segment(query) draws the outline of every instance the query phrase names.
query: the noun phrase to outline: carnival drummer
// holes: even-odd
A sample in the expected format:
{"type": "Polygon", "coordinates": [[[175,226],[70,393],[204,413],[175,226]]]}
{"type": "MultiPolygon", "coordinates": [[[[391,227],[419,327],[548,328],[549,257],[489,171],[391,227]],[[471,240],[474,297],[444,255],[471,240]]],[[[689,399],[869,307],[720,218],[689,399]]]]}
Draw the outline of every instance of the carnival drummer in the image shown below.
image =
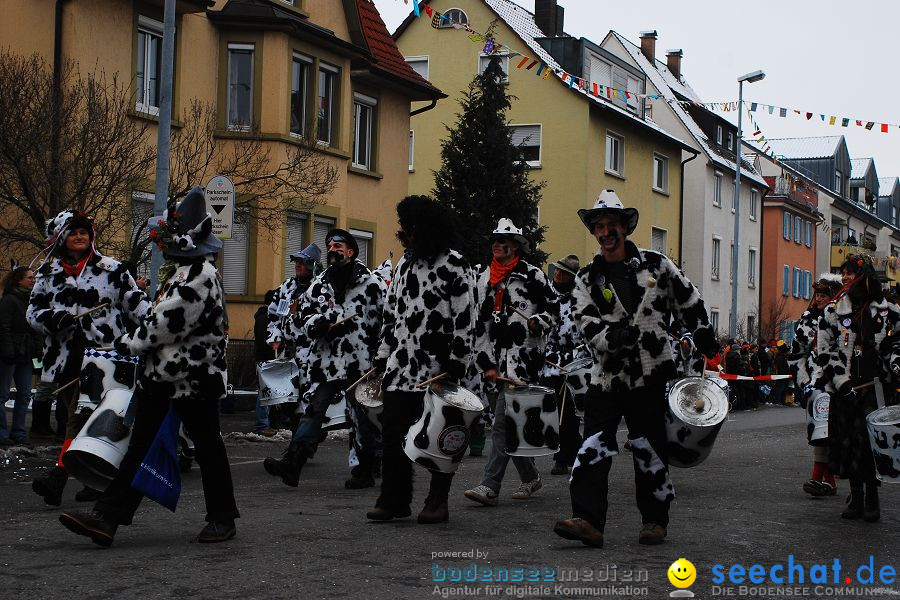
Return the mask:
{"type": "Polygon", "coordinates": [[[555,325],[558,315],[555,297],[542,270],[525,261],[522,255],[529,250],[529,241],[510,219],[502,218],[490,236],[492,261],[478,276],[476,284],[477,313],[476,324],[476,366],[482,373],[487,387],[493,387],[494,393],[487,394],[494,399],[494,418],[491,436],[492,444],[480,486],[465,491],[464,495],[471,500],[487,506],[496,506],[505,471],[511,458],[520,476],[521,484],[511,497],[515,499],[528,499],[543,486],[532,457],[510,457],[506,452],[506,387],[510,382],[537,385],[545,364],[547,335],[555,325]]]}
{"type": "MultiPolygon", "coordinates": [[[[91,219],[82,211],[64,210],[48,221],[46,226],[48,258],[37,271],[37,280],[32,292],[27,312],[27,318],[32,328],[44,336],[44,345],[42,382],[54,383],[54,389],[63,388],[57,397],[67,410],[65,441],[55,467],[33,481],[32,488],[49,505],[58,506],[68,477],[63,461],[63,455],[86,422],[89,414],[78,410],[79,387],[78,383],[85,349],[91,347],[109,347],[120,334],[134,329],[150,309],[149,301],[123,264],[101,254],[95,246],[95,231],[91,219]]],[[[86,487],[76,494],[76,501],[91,501],[97,499],[97,492],[86,487]]]]}
{"type": "MultiPolygon", "coordinates": [[[[814,367],[818,322],[825,308],[840,291],[842,286],[840,274],[822,273],[813,288],[814,295],[809,307],[797,321],[788,361],[794,376],[795,386],[795,399],[810,412],[816,408],[808,406],[814,395],[814,389],[810,384],[810,375],[814,367]]],[[[833,473],[827,468],[828,457],[827,436],[813,440],[814,427],[810,424],[807,431],[809,443],[813,448],[814,465],[811,478],[803,484],[803,491],[815,497],[836,495],[836,481],[833,473]]]]}
{"type": "Polygon", "coordinates": [[[666,536],[669,506],[675,494],[668,474],[664,417],[666,381],[675,376],[675,365],[666,327],[671,315],[693,334],[694,343],[709,358],[720,350],[697,289],[664,254],[639,248],[626,238],[637,228],[638,210],[624,207],[613,190],[603,191],[592,209],[578,210],[579,217],[601,246],[592,263],[579,271],[574,292],[573,314],[584,339],[591,347],[595,360],[585,410],[584,442],[574,465],[570,486],[573,518],[557,521],[554,530],[558,535],[596,547],[602,547],[608,507],[608,477],[613,456],[618,454],[616,434],[620,421],[625,418],[634,464],[637,503],[643,523],[638,539],[641,544],[661,544],[666,536]]]}
{"type": "Polygon", "coordinates": [[[234,497],[230,466],[219,426],[218,409],[226,390],[224,294],[215,265],[215,255],[222,247],[222,242],[212,234],[212,217],[207,213],[203,189],[196,187],[171,211],[149,220],[150,234],[162,251],[166,260],[160,269],[159,286],[154,307],[134,333],[121,335],[113,345],[120,354],[144,357],[145,362],[132,402],[136,408],[129,446],[113,481],[103,493],[90,513],[63,512],[60,517],[61,523],[74,533],[88,537],[100,546],[111,546],[119,525],[130,525],[143,497],[131,484],[171,406],[193,438],[203,483],[207,524],[195,539],[200,542],[223,542],[235,536],[234,520],[239,517],[234,497]]]}
{"type": "MultiPolygon", "coordinates": [[[[473,281],[468,263],[459,253],[451,249],[455,236],[454,217],[433,199],[422,196],[409,196],[397,205],[399,228],[397,235],[406,252],[397,265],[388,291],[381,342],[375,362],[377,370],[383,373],[383,465],[381,491],[375,507],[366,514],[368,519],[382,521],[411,516],[413,466],[403,449],[403,440],[409,429],[423,413],[425,391],[416,385],[445,373],[448,380],[462,382],[471,359],[474,331],[473,281]]],[[[418,516],[418,523],[429,524],[445,522],[449,519],[448,500],[453,474],[432,470],[425,506],[418,516]]]]}
{"type": "Polygon", "coordinates": [[[322,270],[319,260],[321,255],[320,248],[313,242],[300,251],[290,255],[290,260],[294,263],[295,275],[285,279],[275,291],[271,301],[267,306],[268,319],[267,332],[267,340],[276,354],[285,352],[283,346],[286,338],[285,331],[289,324],[290,315],[298,313],[300,299],[309,288],[313,280],[322,270]]]}
{"type": "MultiPolygon", "coordinates": [[[[290,319],[291,338],[301,336],[310,340],[309,357],[299,365],[303,372],[302,376],[309,387],[306,392],[307,408],[282,459],[266,458],[263,465],[267,472],[282,479],[286,485],[296,487],[303,467],[317,447],[328,407],[341,401],[347,387],[371,368],[373,354],[379,339],[386,286],[383,280],[358,261],[359,247],[354,237],[347,231],[335,228],[326,235],[328,269],[309,288],[301,304],[301,310],[290,319]]],[[[357,452],[358,464],[345,484],[347,488],[374,487],[373,471],[376,451],[375,435],[367,418],[356,418],[357,426],[368,429],[362,432],[363,442],[357,452]]]]}

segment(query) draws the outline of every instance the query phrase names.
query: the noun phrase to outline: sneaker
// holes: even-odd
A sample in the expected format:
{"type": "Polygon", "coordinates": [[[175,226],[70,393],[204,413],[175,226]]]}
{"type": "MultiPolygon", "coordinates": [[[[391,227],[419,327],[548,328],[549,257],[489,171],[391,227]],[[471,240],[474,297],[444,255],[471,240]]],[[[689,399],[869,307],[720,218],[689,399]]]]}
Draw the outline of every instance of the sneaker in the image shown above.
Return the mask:
{"type": "Polygon", "coordinates": [[[110,519],[99,513],[95,512],[86,513],[64,512],[59,517],[60,522],[69,530],[79,535],[90,537],[94,543],[104,547],[108,547],[112,545],[114,537],[118,524],[110,519]]]}
{"type": "Polygon", "coordinates": [[[464,496],[469,499],[484,505],[487,506],[497,506],[498,502],[498,493],[485,485],[480,485],[476,487],[465,491],[464,496]]]}
{"type": "Polygon", "coordinates": [[[666,528],[660,525],[652,523],[644,523],[639,534],[639,543],[646,545],[655,545],[662,544],[667,534],[666,528]]]}
{"type": "Polygon", "coordinates": [[[530,482],[523,482],[519,487],[512,495],[513,499],[521,500],[529,498],[542,487],[542,482],[540,476],[538,478],[530,482]]]}
{"type": "Polygon", "coordinates": [[[588,522],[581,518],[574,518],[558,521],[554,527],[554,532],[562,538],[581,541],[585,545],[591,546],[599,548],[603,546],[603,533],[594,527],[588,522]]]}
{"type": "Polygon", "coordinates": [[[236,529],[234,519],[227,521],[210,521],[198,535],[196,541],[203,543],[214,543],[223,542],[232,539],[236,534],[236,529]]]}
{"type": "Polygon", "coordinates": [[[256,432],[254,433],[264,437],[273,437],[278,434],[280,430],[272,427],[269,427],[256,432]]]}
{"type": "Polygon", "coordinates": [[[569,475],[569,466],[562,462],[556,461],[551,471],[551,475],[569,475]]]}

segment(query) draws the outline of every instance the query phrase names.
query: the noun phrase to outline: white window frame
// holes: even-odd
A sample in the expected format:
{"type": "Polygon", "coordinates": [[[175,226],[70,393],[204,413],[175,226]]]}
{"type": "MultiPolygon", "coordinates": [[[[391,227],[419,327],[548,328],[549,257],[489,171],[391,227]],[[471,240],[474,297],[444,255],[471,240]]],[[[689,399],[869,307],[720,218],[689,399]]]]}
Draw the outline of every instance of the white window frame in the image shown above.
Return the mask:
{"type": "Polygon", "coordinates": [[[750,194],[749,219],[753,221],[757,221],[758,199],[759,193],[757,189],[752,188],[750,194]]]}
{"type": "Polygon", "coordinates": [[[360,260],[359,256],[356,257],[361,263],[368,267],[372,267],[372,260],[374,252],[374,232],[350,228],[349,233],[354,236],[360,249],[365,248],[365,260],[360,260]]]}
{"type": "MultiPolygon", "coordinates": [[[[300,76],[300,88],[302,112],[302,119],[299,132],[294,131],[293,125],[290,126],[290,134],[294,137],[301,138],[306,137],[309,123],[309,106],[311,86],[311,74],[314,68],[314,59],[298,52],[292,52],[291,67],[291,95],[293,92],[294,63],[299,63],[303,65],[305,70],[301,71],[300,76]]],[[[293,101],[289,107],[291,121],[295,117],[293,101]]]]}
{"type": "MultiPolygon", "coordinates": [[[[155,106],[149,103],[150,87],[149,67],[150,61],[149,43],[144,46],[144,63],[143,67],[144,79],[141,89],[136,89],[136,98],[135,111],[155,116],[159,116],[159,105],[155,106]]],[[[161,64],[161,50],[164,24],[143,15],[138,15],[138,33],[137,43],[141,45],[141,33],[159,38],[160,55],[159,59],[161,64]]],[[[157,82],[157,99],[160,98],[161,75],[157,82]]],[[[138,54],[135,58],[136,63],[141,52],[138,47],[138,54]]],[[[135,84],[137,88],[137,68],[135,75],[135,84]]]]}
{"type": "Polygon", "coordinates": [[[373,136],[377,133],[377,129],[374,125],[377,113],[377,99],[354,91],[353,104],[353,116],[354,124],[353,133],[352,166],[361,169],[372,171],[374,170],[374,153],[375,145],[373,136]],[[367,122],[366,133],[367,135],[366,162],[359,161],[360,136],[359,120],[361,115],[364,111],[368,111],[369,115],[367,122]]]}
{"type": "Polygon", "coordinates": [[[231,131],[249,131],[252,125],[254,110],[254,92],[255,64],[255,44],[239,43],[228,43],[227,47],[226,104],[226,117],[227,129],[231,131]],[[249,52],[251,58],[250,63],[249,122],[245,124],[237,123],[232,123],[231,62],[232,52],[249,52]]]}
{"type": "Polygon", "coordinates": [[[667,229],[662,228],[654,226],[651,226],[651,249],[660,253],[667,256],[667,229]],[[662,236],[663,245],[664,247],[658,250],[652,247],[654,234],[656,232],[661,232],[662,236]]]}
{"type": "Polygon", "coordinates": [[[490,58],[495,56],[500,59],[500,67],[504,74],[504,76],[500,82],[500,83],[505,85],[509,83],[509,63],[510,55],[507,53],[496,53],[488,55],[489,54],[480,53],[478,59],[478,67],[477,71],[478,75],[482,75],[486,69],[490,58]]]}
{"type": "Polygon", "coordinates": [[[711,258],[712,256],[711,273],[711,279],[716,281],[720,280],[721,252],[721,244],[722,238],[718,236],[714,235],[712,239],[711,258]]]}
{"type": "Polygon", "coordinates": [[[783,238],[787,241],[791,241],[793,216],[789,211],[785,210],[783,213],[783,238]]]}
{"type": "Polygon", "coordinates": [[[798,215],[793,215],[793,241],[798,244],[802,243],[801,234],[801,227],[800,223],[801,219],[798,215]]]}
{"type": "Polygon", "coordinates": [[[805,231],[804,232],[804,244],[808,247],[812,248],[813,236],[812,221],[806,221],[805,219],[804,224],[805,231]]]}
{"type": "Polygon", "coordinates": [[[756,288],[756,269],[757,249],[751,246],[748,251],[748,288],[756,288]]]}
{"type": "Polygon", "coordinates": [[[439,28],[452,28],[454,23],[462,25],[468,24],[468,18],[466,13],[461,8],[451,8],[446,10],[443,14],[448,19],[440,19],[439,28]],[[457,15],[462,15],[463,19],[459,19],[453,20],[452,17],[457,15]]]}
{"type": "Polygon", "coordinates": [[[716,136],[716,142],[720,147],[723,143],[723,129],[722,125],[717,125],[716,136]]]}
{"type": "Polygon", "coordinates": [[[319,144],[330,147],[335,143],[334,128],[337,105],[337,94],[339,90],[340,80],[340,69],[320,61],[316,75],[317,79],[316,86],[316,139],[319,144]],[[327,139],[323,138],[323,129],[320,125],[321,119],[319,115],[320,107],[320,100],[323,96],[320,84],[321,76],[324,72],[326,75],[326,85],[330,80],[331,84],[328,97],[328,111],[326,120],[327,130],[327,139]]]}
{"type": "Polygon", "coordinates": [[[843,181],[844,181],[842,172],[836,169],[835,174],[835,192],[841,197],[843,197],[843,181]]]}
{"type": "Polygon", "coordinates": [[[713,330],[714,334],[718,334],[719,320],[719,310],[714,308],[710,310],[709,317],[710,325],[713,330]]]}
{"type": "MultiPolygon", "coordinates": [[[[511,134],[514,133],[512,128],[527,127],[538,127],[538,133],[537,135],[538,139],[538,158],[536,161],[532,160],[523,161],[530,167],[535,167],[533,168],[541,167],[542,153],[542,143],[543,131],[541,123],[517,123],[508,125],[511,134]]],[[[535,147],[531,144],[526,144],[526,147],[535,147]]],[[[530,139],[530,135],[525,139],[530,139]]]]}
{"type": "Polygon", "coordinates": [[[669,170],[668,166],[669,160],[667,156],[657,153],[653,153],[653,177],[652,188],[653,190],[661,193],[668,194],[669,184],[669,170]],[[662,185],[659,185],[658,177],[659,173],[658,165],[662,165],[662,185]]]}
{"type": "Polygon", "coordinates": [[[715,171],[714,174],[713,205],[715,207],[721,208],[721,199],[722,189],[723,173],[719,171],[715,171]]]}
{"type": "Polygon", "coordinates": [[[409,138],[408,161],[408,172],[415,172],[414,162],[415,142],[415,137],[414,130],[410,129],[409,132],[409,138]]]}
{"type": "Polygon", "coordinates": [[[608,129],[606,133],[605,160],[605,172],[619,177],[624,179],[624,137],[608,129]],[[610,165],[610,150],[611,142],[618,145],[618,149],[615,154],[618,164],[610,165]]]}
{"type": "Polygon", "coordinates": [[[418,56],[411,56],[405,57],[406,62],[410,65],[410,67],[426,80],[429,80],[430,72],[430,57],[427,55],[420,55],[418,56]],[[423,75],[418,71],[414,65],[414,63],[423,63],[423,61],[425,66],[424,70],[425,74],[423,75]]]}
{"type": "Polygon", "coordinates": [[[734,135],[730,130],[728,133],[727,131],[726,142],[726,149],[730,150],[734,150],[734,135]]]}

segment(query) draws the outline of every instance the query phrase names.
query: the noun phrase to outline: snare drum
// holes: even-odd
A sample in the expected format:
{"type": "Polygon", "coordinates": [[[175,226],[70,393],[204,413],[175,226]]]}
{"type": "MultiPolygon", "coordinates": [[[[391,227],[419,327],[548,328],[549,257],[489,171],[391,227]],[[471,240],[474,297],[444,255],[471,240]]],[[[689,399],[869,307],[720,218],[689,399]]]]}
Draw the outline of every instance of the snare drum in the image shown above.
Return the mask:
{"type": "Polygon", "coordinates": [[[95,348],[85,348],[83,358],[79,386],[78,410],[94,410],[100,405],[107,391],[112,390],[133,390],[135,386],[139,357],[125,356],[110,350],[99,350],[95,348]]]}
{"type": "Polygon", "coordinates": [[[470,439],[470,429],[474,420],[482,413],[482,403],[474,393],[454,384],[437,382],[430,385],[424,399],[423,413],[419,420],[410,427],[404,442],[404,451],[411,460],[431,470],[454,474],[462,460],[468,447],[470,439]]]}
{"type": "Polygon", "coordinates": [[[554,390],[540,386],[524,385],[526,386],[511,386],[505,391],[506,411],[506,453],[511,456],[523,456],[528,457],[541,456],[555,453],[559,448],[559,415],[557,411],[557,402],[554,390]]]}
{"type": "Polygon", "coordinates": [[[666,419],[667,447],[670,465],[685,468],[695,466],[703,462],[709,455],[717,435],[728,414],[728,399],[727,384],[723,387],[717,378],[687,377],[677,381],[668,388],[668,407],[666,419]]]}

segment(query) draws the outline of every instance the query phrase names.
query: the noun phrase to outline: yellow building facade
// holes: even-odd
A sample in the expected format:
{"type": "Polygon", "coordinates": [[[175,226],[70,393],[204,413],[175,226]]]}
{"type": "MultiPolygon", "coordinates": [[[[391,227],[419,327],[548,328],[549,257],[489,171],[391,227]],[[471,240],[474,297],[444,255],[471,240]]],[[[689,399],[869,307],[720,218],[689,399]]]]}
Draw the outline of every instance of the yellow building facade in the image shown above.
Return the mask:
{"type": "Polygon", "coordinates": [[[433,10],[448,17],[444,26],[434,27],[427,14],[404,21],[394,35],[401,52],[417,70],[450,96],[434,109],[411,117],[410,194],[429,194],[434,186],[433,172],[441,167],[441,141],[447,137],[445,126],[453,126],[460,111],[460,98],[487,58],[483,54],[484,42],[473,42],[468,31],[450,26],[451,22],[469,26],[475,32],[483,33],[494,23],[494,38],[505,47],[499,53],[508,73],[508,93],[515,98],[506,116],[516,131],[538,132],[539,147],[529,162],[532,180],[545,182],[538,221],[547,227],[543,248],[553,261],[575,252],[584,264],[596,253],[597,244],[576,215],[577,209],[592,206],[602,189],[614,189],[625,205],[639,209],[641,219],[631,239],[641,247],[660,249],[677,262],[680,258],[681,238],[681,163],[692,155],[685,144],[639,116],[569,85],[562,69],[546,78],[536,75],[537,68],[516,68],[525,56],[549,64],[553,57],[539,54],[535,38],[543,35],[536,25],[533,14],[507,0],[431,0],[426,4],[433,10]],[[620,142],[616,168],[607,168],[607,136],[620,142]],[[654,165],[666,165],[664,185],[654,186],[654,165]]]}
{"type": "MultiPolygon", "coordinates": [[[[404,64],[371,0],[219,0],[209,7],[204,0],[177,0],[173,128],[180,127],[179,116],[195,100],[211,104],[217,114],[216,142],[226,145],[248,134],[250,124],[269,152],[273,166],[281,163],[303,134],[317,140],[316,153],[338,171],[337,183],[322,205],[289,211],[281,228],[269,230],[253,220],[238,224],[220,257],[233,338],[252,338],[253,315],[267,290],[277,287],[292,270],[286,256],[315,240],[320,246],[329,227],[349,228],[360,240],[362,260],[372,267],[400,249],[393,235],[396,228],[395,204],[407,194],[409,176],[406,155],[412,101],[436,100],[444,96],[404,64]]],[[[158,81],[154,79],[162,33],[163,1],[99,0],[66,1],[1,0],[0,40],[9,51],[28,56],[36,52],[52,65],[55,43],[56,6],[60,5],[59,36],[62,60],[75,62],[81,72],[97,70],[131,84],[136,95],[132,118],[150,121],[149,135],[156,141],[158,81]]],[[[134,205],[152,203],[153,173],[149,173],[146,186],[120,201],[134,205]]],[[[195,183],[202,186],[217,173],[206,173],[195,183]]]]}

